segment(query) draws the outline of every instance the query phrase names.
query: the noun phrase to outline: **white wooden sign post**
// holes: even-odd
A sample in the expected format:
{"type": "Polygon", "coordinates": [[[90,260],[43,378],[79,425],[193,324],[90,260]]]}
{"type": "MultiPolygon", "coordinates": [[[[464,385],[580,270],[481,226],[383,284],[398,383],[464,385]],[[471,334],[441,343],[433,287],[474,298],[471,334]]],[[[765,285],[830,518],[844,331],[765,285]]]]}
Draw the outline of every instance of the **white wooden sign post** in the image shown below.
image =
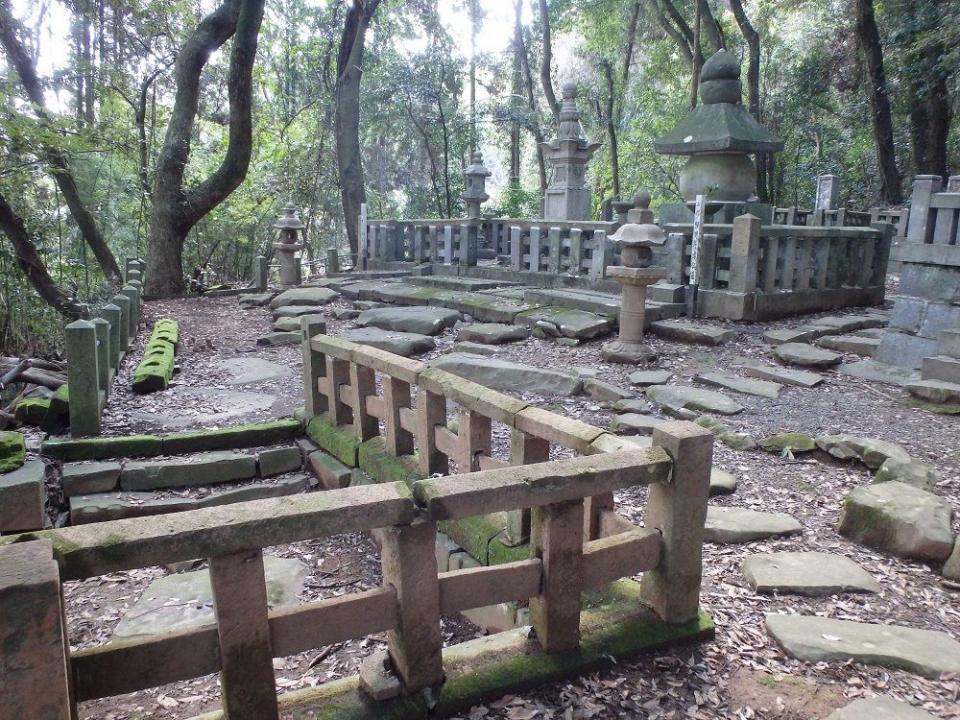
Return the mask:
{"type": "Polygon", "coordinates": [[[696,195],[691,250],[689,279],[686,293],[687,317],[693,318],[696,307],[696,298],[699,279],[700,258],[703,235],[705,215],[705,195],[696,195]]]}

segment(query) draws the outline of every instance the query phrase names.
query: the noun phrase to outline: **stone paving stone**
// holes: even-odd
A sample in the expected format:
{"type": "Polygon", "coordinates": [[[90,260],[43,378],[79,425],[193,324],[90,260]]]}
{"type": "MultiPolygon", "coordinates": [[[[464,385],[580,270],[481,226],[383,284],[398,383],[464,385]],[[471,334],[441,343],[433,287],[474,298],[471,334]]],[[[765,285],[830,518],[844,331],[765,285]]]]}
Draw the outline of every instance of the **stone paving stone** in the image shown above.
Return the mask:
{"type": "Polygon", "coordinates": [[[709,372],[696,375],[695,380],[705,384],[717,387],[721,387],[741,393],[773,399],[777,398],[782,387],[779,383],[758,379],[753,379],[716,372],[709,372]]]}
{"type": "Polygon", "coordinates": [[[666,385],[673,376],[672,372],[664,370],[646,370],[642,371],[635,371],[627,377],[632,384],[640,386],[662,385],[666,385]]]}
{"type": "Polygon", "coordinates": [[[842,356],[836,353],[821,349],[806,344],[791,342],[793,343],[785,343],[774,348],[774,354],[781,360],[788,363],[808,367],[827,367],[839,364],[842,360],[842,356]]]}
{"type": "Polygon", "coordinates": [[[564,372],[496,359],[455,353],[440,356],[431,361],[430,365],[497,390],[514,394],[524,392],[550,396],[571,396],[581,392],[584,383],[578,376],[564,372]]]}
{"type": "Polygon", "coordinates": [[[612,329],[612,322],[605,316],[581,310],[551,307],[542,307],[519,313],[513,321],[518,324],[541,327],[544,323],[555,328],[558,336],[579,339],[591,339],[609,334],[612,329]]]}
{"type": "Polygon", "coordinates": [[[784,385],[812,388],[823,382],[824,377],[817,373],[778,366],[766,365],[752,361],[734,364],[735,368],[741,370],[745,375],[775,382],[784,385]]]}
{"type": "Polygon", "coordinates": [[[897,366],[871,359],[867,359],[858,362],[842,364],[838,370],[842,374],[885,384],[903,387],[910,383],[920,381],[920,371],[897,366]]]}
{"type": "Polygon", "coordinates": [[[683,408],[696,411],[707,412],[712,412],[725,415],[732,415],[743,411],[743,407],[730,398],[718,392],[686,386],[662,385],[656,385],[646,388],[646,394],[649,399],[658,404],[677,410],[683,408]]]}
{"type": "Polygon", "coordinates": [[[756,540],[794,535],[802,531],[801,525],[792,517],[783,513],[772,513],[749,510],[737,507],[727,507],[709,506],[705,526],[705,541],[721,544],[731,544],[748,542],[756,540]]]}
{"type": "Polygon", "coordinates": [[[664,426],[670,422],[653,416],[633,413],[626,413],[615,416],[611,421],[609,426],[611,431],[623,435],[631,435],[635,434],[644,435],[652,435],[654,429],[664,426]]]}
{"type": "MultiPolygon", "coordinates": [[[[294,376],[294,370],[290,367],[261,358],[251,357],[239,357],[220,360],[213,364],[213,369],[227,373],[228,377],[223,382],[227,385],[241,385],[272,381],[294,376]]],[[[299,319],[296,325],[299,329],[299,319]]]]}
{"type": "Polygon", "coordinates": [[[698,325],[687,322],[675,321],[658,321],[650,323],[650,330],[658,336],[677,341],[715,346],[724,344],[737,336],[735,331],[708,325],[698,325]]]}
{"type": "Polygon", "coordinates": [[[338,292],[329,288],[317,287],[303,287],[286,290],[275,297],[268,303],[272,309],[288,306],[315,306],[324,305],[330,302],[338,296],[338,292]]]}
{"type": "Polygon", "coordinates": [[[907,704],[885,696],[878,696],[870,699],[858,699],[828,715],[824,720],[937,720],[934,716],[922,710],[907,704]]]}
{"type": "Polygon", "coordinates": [[[293,332],[289,331],[274,331],[258,337],[256,341],[256,345],[267,346],[276,346],[300,344],[302,340],[302,335],[300,331],[293,332]]]}
{"type": "Polygon", "coordinates": [[[344,340],[373,347],[406,357],[422,354],[435,348],[435,341],[431,337],[421,334],[382,330],[378,328],[359,328],[348,330],[340,335],[344,340]]]}
{"type": "Polygon", "coordinates": [[[839,352],[858,355],[870,358],[880,343],[879,339],[854,335],[846,334],[840,335],[824,336],[816,341],[816,345],[825,348],[839,352]]]}
{"type": "Polygon", "coordinates": [[[70,497],[75,495],[106,492],[116,489],[122,469],[120,462],[93,462],[91,463],[65,463],[62,467],[62,483],[64,495],[70,497]]]}
{"type": "Polygon", "coordinates": [[[452,350],[455,353],[464,353],[487,356],[491,356],[496,354],[497,350],[492,346],[470,341],[459,341],[454,343],[452,350]]]}
{"type": "Polygon", "coordinates": [[[460,315],[457,311],[444,308],[425,306],[409,306],[405,307],[388,307],[365,310],[356,317],[356,324],[362,327],[374,327],[386,330],[414,333],[424,335],[437,335],[447,328],[451,327],[460,319],[460,315]]]}
{"type": "Polygon", "coordinates": [[[467,325],[463,325],[457,329],[457,340],[489,345],[520,341],[530,337],[530,329],[524,326],[499,323],[474,323],[467,325]]]}
{"type": "Polygon", "coordinates": [[[744,576],[756,592],[764,594],[781,593],[790,593],[809,596],[823,596],[849,592],[875,593],[880,591],[880,585],[868,572],[855,562],[843,556],[820,552],[776,552],[750,555],[743,560],[741,565],[744,576]]]}

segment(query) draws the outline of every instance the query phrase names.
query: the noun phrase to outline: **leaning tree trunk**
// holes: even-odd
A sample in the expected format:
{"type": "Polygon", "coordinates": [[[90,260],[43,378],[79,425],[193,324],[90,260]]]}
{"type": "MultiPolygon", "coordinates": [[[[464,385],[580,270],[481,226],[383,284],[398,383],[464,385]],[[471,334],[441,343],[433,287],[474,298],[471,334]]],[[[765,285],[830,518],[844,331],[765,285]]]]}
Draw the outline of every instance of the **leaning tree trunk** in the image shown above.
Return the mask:
{"type": "Polygon", "coordinates": [[[900,204],[903,198],[901,185],[902,179],[897,165],[893,135],[893,122],[885,74],[881,41],[874,11],[873,0],[855,0],[856,12],[856,31],[858,42],[862,50],[870,81],[869,99],[873,116],[872,123],[880,176],[880,200],[889,204],[900,204]]]}
{"type": "MultiPolygon", "coordinates": [[[[744,10],[741,0],[729,0],[731,10],[748,47],[747,90],[749,111],[758,122],[762,121],[760,113],[760,38],[759,34],[752,25],[744,10]]],[[[770,195],[767,187],[768,163],[769,153],[757,153],[757,159],[756,178],[757,194],[761,202],[769,202],[770,195]]]]}
{"type": "Polygon", "coordinates": [[[337,62],[336,102],[335,107],[335,141],[344,217],[351,253],[356,257],[359,252],[359,231],[358,226],[361,205],[366,202],[366,196],[359,136],[360,110],[360,84],[366,31],[380,0],[354,0],[345,20],[337,62]]]}
{"type": "Polygon", "coordinates": [[[253,108],[252,73],[265,0],[226,0],[223,4],[203,19],[185,43],[178,56],[175,67],[176,95],[163,146],[157,160],[148,248],[148,271],[144,288],[145,295],[151,297],[169,297],[184,293],[185,287],[182,260],[183,247],[190,230],[239,186],[245,177],[252,154],[253,108]],[[199,105],[201,73],[211,54],[226,43],[232,36],[233,40],[227,81],[229,105],[228,145],[220,166],[203,181],[191,189],[184,188],[184,179],[190,152],[193,129],[199,105]]]}

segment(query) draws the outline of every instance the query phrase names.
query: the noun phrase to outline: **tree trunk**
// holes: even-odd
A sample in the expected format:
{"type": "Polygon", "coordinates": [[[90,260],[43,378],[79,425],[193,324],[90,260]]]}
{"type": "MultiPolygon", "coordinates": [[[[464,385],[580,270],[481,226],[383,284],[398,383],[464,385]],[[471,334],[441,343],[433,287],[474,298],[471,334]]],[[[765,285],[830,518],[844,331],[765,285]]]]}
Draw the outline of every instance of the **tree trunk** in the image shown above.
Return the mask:
{"type": "Polygon", "coordinates": [[[163,146],[158,157],[152,204],[153,208],[148,245],[148,269],[144,290],[148,297],[169,297],[184,293],[185,287],[182,264],[183,245],[190,230],[243,182],[252,156],[252,73],[265,0],[226,0],[221,6],[204,18],[184,44],[175,64],[176,96],[163,146]],[[192,190],[184,188],[184,178],[191,148],[191,139],[199,103],[201,73],[210,55],[232,37],[233,41],[227,79],[229,106],[228,146],[220,166],[192,190]]]}
{"type": "Polygon", "coordinates": [[[514,32],[512,52],[512,67],[510,109],[510,154],[509,187],[516,189],[520,188],[521,159],[520,128],[520,94],[522,90],[522,65],[521,54],[523,45],[521,17],[522,7],[521,0],[514,0],[514,32]]]}
{"type": "Polygon", "coordinates": [[[687,24],[670,0],[663,0],[663,5],[657,0],[647,0],[655,13],[662,28],[674,41],[688,66],[693,67],[692,32],[687,24]]]}
{"type": "MultiPolygon", "coordinates": [[[[740,30],[748,46],[747,90],[749,111],[758,122],[762,121],[760,110],[760,36],[752,25],[744,10],[741,0],[729,0],[730,7],[740,30]]],[[[757,193],[761,202],[769,202],[769,194],[767,186],[767,153],[757,153],[756,177],[757,193]]]]}
{"type": "MultiPolygon", "coordinates": [[[[118,281],[121,277],[119,266],[101,233],[93,216],[86,207],[82,199],[65,154],[55,147],[44,144],[43,149],[46,161],[84,240],[90,247],[108,279],[118,281]]],[[[23,87],[39,118],[46,123],[51,122],[45,107],[43,92],[33,62],[17,36],[19,28],[10,10],[9,0],[0,0],[0,41],[11,65],[16,69],[23,87]]]]}
{"type": "Polygon", "coordinates": [[[690,94],[691,109],[697,107],[700,76],[704,61],[701,44],[702,15],[703,3],[699,2],[696,5],[694,26],[692,40],[693,61],[690,94]]]}
{"type": "Polygon", "coordinates": [[[542,59],[540,73],[544,94],[549,108],[555,117],[555,123],[559,124],[560,104],[557,99],[553,86],[551,71],[552,67],[552,42],[548,0],[539,0],[542,40],[542,59]]]}
{"type": "Polygon", "coordinates": [[[337,62],[336,102],[335,107],[335,141],[344,217],[351,252],[355,257],[359,251],[359,238],[358,225],[361,205],[366,202],[366,197],[359,134],[360,112],[360,86],[366,30],[381,0],[354,0],[345,20],[337,62]]]}
{"type": "Polygon", "coordinates": [[[11,207],[4,197],[0,194],[0,228],[7,237],[12,247],[18,265],[39,296],[53,308],[65,317],[72,320],[84,315],[85,307],[69,296],[60,288],[49,274],[31,239],[23,221],[11,207]]]}
{"type": "Polygon", "coordinates": [[[521,52],[520,56],[528,107],[531,112],[531,121],[530,130],[534,137],[536,148],[538,167],[539,186],[541,193],[547,189],[547,182],[546,165],[542,144],[544,139],[538,116],[538,109],[534,89],[534,84],[525,41],[522,32],[520,37],[521,47],[521,52]]]}
{"type": "Polygon", "coordinates": [[[612,189],[613,196],[617,199],[623,199],[621,195],[617,130],[614,120],[614,96],[615,92],[613,74],[611,63],[605,59],[601,62],[606,81],[607,91],[605,112],[606,128],[608,136],[611,165],[612,189]]]}
{"type": "Polygon", "coordinates": [[[857,40],[863,53],[870,83],[869,96],[872,113],[873,136],[875,140],[880,178],[880,201],[890,204],[900,204],[903,198],[901,185],[902,179],[897,165],[893,135],[893,124],[884,67],[882,46],[874,11],[873,0],[855,0],[857,40]]]}
{"type": "Polygon", "coordinates": [[[713,14],[708,0],[700,0],[700,10],[702,19],[703,27],[706,31],[710,44],[712,54],[725,47],[725,40],[721,27],[713,14]]]}

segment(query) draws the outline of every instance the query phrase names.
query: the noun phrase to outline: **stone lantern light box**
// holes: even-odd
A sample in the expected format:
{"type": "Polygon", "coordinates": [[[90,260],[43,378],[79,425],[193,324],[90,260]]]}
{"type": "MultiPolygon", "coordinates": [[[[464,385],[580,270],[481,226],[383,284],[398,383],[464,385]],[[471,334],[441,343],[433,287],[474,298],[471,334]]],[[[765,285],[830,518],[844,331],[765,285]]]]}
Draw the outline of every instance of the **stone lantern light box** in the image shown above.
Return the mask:
{"type": "Polygon", "coordinates": [[[272,227],[277,230],[277,240],[272,244],[280,266],[280,279],[281,285],[284,289],[299,285],[301,281],[300,252],[304,246],[302,233],[305,227],[303,223],[298,216],[296,207],[292,202],[288,202],[272,227]]]}

